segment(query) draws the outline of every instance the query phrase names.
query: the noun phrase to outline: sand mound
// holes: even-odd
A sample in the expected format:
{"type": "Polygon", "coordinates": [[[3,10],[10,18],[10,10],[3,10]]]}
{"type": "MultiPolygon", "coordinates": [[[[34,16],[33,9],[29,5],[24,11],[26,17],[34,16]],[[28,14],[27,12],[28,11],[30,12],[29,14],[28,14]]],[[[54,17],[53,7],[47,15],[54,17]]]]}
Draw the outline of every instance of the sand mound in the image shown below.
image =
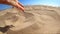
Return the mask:
{"type": "Polygon", "coordinates": [[[13,8],[1,11],[0,14],[0,27],[3,27],[7,25],[12,25],[16,27],[11,28],[8,32],[8,34],[60,34],[60,11],[59,13],[60,9],[59,11],[60,8],[51,7],[45,6],[40,6],[36,5],[38,6],[25,6],[26,10],[25,9],[25,13],[22,12],[15,8],[13,8]]]}

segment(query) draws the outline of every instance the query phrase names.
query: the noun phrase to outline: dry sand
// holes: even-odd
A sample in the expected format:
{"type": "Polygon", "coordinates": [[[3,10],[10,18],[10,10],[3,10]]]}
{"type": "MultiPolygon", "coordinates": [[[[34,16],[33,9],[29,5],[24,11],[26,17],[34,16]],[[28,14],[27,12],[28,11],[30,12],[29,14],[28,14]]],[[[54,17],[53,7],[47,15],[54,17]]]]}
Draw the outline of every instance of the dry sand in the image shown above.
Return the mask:
{"type": "Polygon", "coordinates": [[[25,8],[25,13],[22,12],[15,8],[12,8],[0,11],[0,27],[3,27],[7,25],[12,25],[16,26],[12,28],[6,33],[9,34],[60,34],[60,8],[55,7],[45,6],[36,5],[34,6],[25,6],[26,10],[25,8]]]}

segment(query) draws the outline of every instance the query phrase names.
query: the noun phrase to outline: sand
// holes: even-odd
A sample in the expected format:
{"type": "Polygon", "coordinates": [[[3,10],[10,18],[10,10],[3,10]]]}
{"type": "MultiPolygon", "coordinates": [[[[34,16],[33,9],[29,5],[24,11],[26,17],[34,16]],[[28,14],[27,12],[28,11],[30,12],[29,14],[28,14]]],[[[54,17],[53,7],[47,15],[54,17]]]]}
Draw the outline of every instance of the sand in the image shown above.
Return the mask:
{"type": "Polygon", "coordinates": [[[8,29],[10,30],[6,33],[9,34],[60,34],[60,8],[55,7],[45,6],[36,5],[34,6],[25,6],[25,12],[23,12],[19,10],[16,8],[12,8],[0,11],[0,24],[3,24],[1,25],[0,26],[1,27],[3,27],[7,25],[11,25],[15,26],[15,27],[8,29]]]}

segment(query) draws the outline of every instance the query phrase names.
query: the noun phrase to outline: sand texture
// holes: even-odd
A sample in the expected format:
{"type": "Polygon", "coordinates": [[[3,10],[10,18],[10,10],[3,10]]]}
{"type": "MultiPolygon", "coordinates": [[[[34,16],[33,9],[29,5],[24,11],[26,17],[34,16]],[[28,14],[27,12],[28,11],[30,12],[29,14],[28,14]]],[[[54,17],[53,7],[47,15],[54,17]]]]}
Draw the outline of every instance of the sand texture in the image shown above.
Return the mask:
{"type": "Polygon", "coordinates": [[[25,12],[23,12],[19,10],[16,8],[12,8],[0,11],[0,27],[3,27],[7,25],[12,25],[16,27],[10,28],[11,29],[7,31],[7,34],[60,34],[60,8],[58,7],[59,8],[55,7],[45,6],[36,5],[34,6],[25,6],[25,12]]]}

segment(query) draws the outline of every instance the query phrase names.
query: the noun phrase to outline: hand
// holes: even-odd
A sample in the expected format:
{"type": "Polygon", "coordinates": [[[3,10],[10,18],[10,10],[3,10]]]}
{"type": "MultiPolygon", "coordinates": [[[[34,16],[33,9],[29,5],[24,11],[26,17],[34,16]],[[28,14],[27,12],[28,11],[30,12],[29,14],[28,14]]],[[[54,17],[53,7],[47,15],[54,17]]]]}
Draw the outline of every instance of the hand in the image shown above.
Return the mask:
{"type": "Polygon", "coordinates": [[[22,10],[23,12],[24,10],[24,8],[22,4],[17,1],[19,0],[0,0],[0,4],[4,4],[11,5],[17,8],[22,10]]]}

